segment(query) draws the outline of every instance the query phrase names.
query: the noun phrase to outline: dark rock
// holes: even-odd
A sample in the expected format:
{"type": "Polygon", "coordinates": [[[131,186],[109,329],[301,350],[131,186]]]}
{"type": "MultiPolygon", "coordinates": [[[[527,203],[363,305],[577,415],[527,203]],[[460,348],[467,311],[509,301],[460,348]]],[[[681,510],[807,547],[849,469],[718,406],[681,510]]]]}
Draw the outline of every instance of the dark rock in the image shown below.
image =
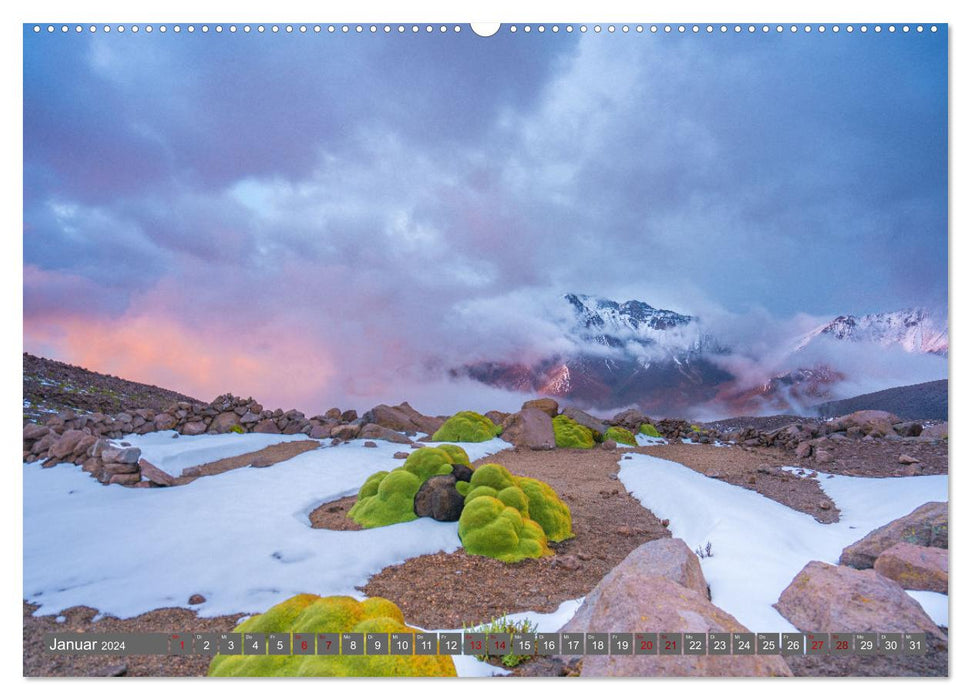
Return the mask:
{"type": "Polygon", "coordinates": [[[469,465],[458,463],[452,465],[452,476],[454,476],[457,481],[470,481],[473,474],[473,471],[469,465]]]}
{"type": "Polygon", "coordinates": [[[197,593],[189,597],[188,602],[189,605],[199,605],[206,602],[207,599],[202,595],[197,593]]]}
{"type": "Polygon", "coordinates": [[[414,513],[420,517],[430,517],[436,521],[451,522],[458,521],[464,506],[464,497],[455,489],[456,479],[453,475],[440,475],[429,478],[419,489],[414,500],[414,513]]]}
{"type": "Polygon", "coordinates": [[[879,555],[898,542],[907,542],[924,546],[948,548],[948,504],[944,502],[930,502],[919,507],[909,514],[871,532],[857,542],[844,549],[838,563],[860,569],[871,568],[879,555]]]}

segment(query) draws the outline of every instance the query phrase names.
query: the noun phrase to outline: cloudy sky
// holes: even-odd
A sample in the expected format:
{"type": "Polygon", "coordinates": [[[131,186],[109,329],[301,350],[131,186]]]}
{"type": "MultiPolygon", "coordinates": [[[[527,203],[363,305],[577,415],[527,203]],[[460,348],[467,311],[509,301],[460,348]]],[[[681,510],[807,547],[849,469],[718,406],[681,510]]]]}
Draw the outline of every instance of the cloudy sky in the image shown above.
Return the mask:
{"type": "Polygon", "coordinates": [[[98,33],[38,35],[24,30],[24,350],[209,399],[225,391],[258,397],[265,405],[317,410],[410,399],[431,412],[459,407],[463,388],[433,382],[448,368],[469,360],[541,356],[560,341],[547,301],[569,291],[629,299],[708,317],[746,319],[745,327],[914,306],[947,307],[947,33],[679,35],[505,32],[485,40],[469,32],[393,35],[98,33]]]}

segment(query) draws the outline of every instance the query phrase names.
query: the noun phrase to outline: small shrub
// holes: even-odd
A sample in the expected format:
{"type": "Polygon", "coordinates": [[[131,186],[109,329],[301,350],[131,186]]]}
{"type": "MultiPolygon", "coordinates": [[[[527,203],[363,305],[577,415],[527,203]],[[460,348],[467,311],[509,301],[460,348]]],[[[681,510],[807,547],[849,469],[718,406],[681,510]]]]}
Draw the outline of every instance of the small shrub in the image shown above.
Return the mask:
{"type": "MultiPolygon", "coordinates": [[[[506,614],[499,618],[494,618],[489,623],[474,627],[467,625],[463,625],[463,631],[467,633],[506,634],[531,634],[536,632],[537,626],[527,618],[520,622],[514,622],[509,620],[506,614]]],[[[491,655],[479,655],[475,657],[478,661],[501,662],[505,667],[512,668],[526,660],[534,657],[536,655],[518,655],[511,653],[511,648],[509,653],[501,656],[491,655]]]]}
{"type": "Polygon", "coordinates": [[[695,552],[699,559],[709,558],[713,556],[712,551],[712,546],[709,540],[703,549],[699,545],[696,549],[695,552]]]}
{"type": "Polygon", "coordinates": [[[237,434],[244,434],[245,432],[244,428],[240,425],[234,425],[230,428],[229,432],[237,434]]]}

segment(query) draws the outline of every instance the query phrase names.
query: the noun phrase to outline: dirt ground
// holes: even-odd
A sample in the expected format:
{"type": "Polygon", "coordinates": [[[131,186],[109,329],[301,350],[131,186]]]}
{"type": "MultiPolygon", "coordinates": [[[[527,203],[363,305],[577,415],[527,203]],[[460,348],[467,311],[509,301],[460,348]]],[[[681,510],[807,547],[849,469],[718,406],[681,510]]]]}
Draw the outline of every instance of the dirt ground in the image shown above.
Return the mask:
{"type": "Polygon", "coordinates": [[[176,479],[176,486],[189,483],[199,477],[217,475],[231,470],[249,466],[258,467],[268,467],[280,462],[285,461],[305,452],[319,448],[322,444],[315,440],[300,440],[274,444],[260,450],[191,467],[183,471],[183,475],[176,479]]]}

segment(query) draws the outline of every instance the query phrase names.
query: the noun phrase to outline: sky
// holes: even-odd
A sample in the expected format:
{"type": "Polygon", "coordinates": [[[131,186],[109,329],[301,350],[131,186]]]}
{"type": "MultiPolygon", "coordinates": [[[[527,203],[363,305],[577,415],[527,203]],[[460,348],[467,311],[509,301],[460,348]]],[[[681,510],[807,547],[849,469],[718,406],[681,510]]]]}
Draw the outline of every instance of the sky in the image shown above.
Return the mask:
{"type": "Polygon", "coordinates": [[[24,27],[24,350],[208,399],[226,391],[257,397],[266,405],[315,411],[409,399],[436,410],[447,393],[457,405],[471,389],[444,381],[447,369],[469,361],[540,356],[562,341],[548,302],[570,291],[630,300],[750,327],[921,305],[947,310],[947,33],[643,34],[503,32],[486,39],[464,32],[377,35],[180,33],[38,34],[24,27]]]}

